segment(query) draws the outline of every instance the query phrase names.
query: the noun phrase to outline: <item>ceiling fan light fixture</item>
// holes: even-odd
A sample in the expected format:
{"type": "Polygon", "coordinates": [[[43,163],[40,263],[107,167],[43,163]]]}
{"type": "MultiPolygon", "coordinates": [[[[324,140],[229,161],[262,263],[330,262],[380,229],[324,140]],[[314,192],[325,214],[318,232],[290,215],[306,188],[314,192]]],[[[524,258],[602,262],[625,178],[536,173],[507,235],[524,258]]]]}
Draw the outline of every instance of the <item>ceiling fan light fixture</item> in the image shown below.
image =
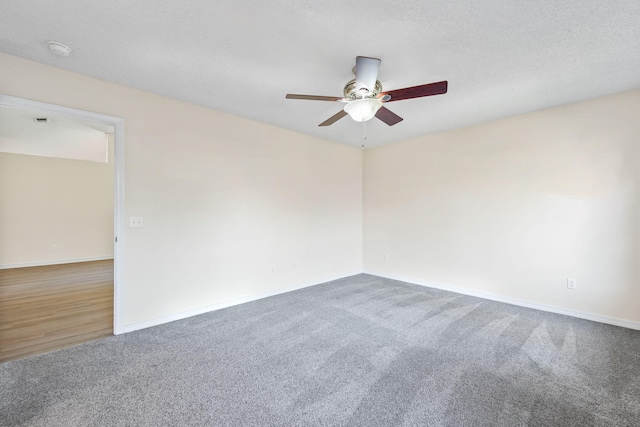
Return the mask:
{"type": "Polygon", "coordinates": [[[344,108],[317,126],[323,127],[328,126],[348,115],[356,122],[365,122],[375,117],[389,126],[393,126],[401,122],[402,118],[387,108],[381,105],[386,102],[403,100],[443,94],[447,93],[448,81],[442,81],[382,92],[382,84],[377,80],[381,59],[357,56],[354,71],[356,78],[349,81],[343,88],[344,97],[337,97],[294,94],[287,94],[286,99],[296,99],[328,101],[346,103],[344,108]]]}
{"type": "Polygon", "coordinates": [[[344,111],[354,120],[358,122],[362,122],[370,120],[375,116],[377,112],[381,107],[382,103],[379,99],[373,98],[363,98],[351,101],[344,106],[344,111]]]}

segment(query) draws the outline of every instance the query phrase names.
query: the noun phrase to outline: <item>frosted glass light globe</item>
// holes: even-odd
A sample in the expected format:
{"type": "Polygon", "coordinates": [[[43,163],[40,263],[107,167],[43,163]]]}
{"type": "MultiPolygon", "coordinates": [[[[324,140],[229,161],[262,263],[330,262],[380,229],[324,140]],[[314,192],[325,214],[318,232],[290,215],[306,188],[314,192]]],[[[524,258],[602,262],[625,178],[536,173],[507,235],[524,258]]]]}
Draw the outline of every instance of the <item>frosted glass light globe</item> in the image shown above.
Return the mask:
{"type": "Polygon", "coordinates": [[[367,121],[373,118],[378,110],[382,106],[382,102],[378,99],[372,98],[362,98],[364,99],[359,99],[348,102],[344,107],[344,111],[349,114],[352,119],[359,122],[367,121]]]}

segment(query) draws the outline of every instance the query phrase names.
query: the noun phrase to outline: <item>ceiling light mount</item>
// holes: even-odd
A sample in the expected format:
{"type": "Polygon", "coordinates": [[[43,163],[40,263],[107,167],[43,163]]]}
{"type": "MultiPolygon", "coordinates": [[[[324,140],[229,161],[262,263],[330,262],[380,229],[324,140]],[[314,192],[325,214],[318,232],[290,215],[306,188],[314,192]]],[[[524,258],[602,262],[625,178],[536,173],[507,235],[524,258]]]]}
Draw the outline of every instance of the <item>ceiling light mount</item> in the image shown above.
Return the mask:
{"type": "Polygon", "coordinates": [[[65,57],[69,56],[72,52],[71,48],[59,42],[54,41],[50,40],[47,44],[52,53],[53,53],[58,56],[65,57]]]}

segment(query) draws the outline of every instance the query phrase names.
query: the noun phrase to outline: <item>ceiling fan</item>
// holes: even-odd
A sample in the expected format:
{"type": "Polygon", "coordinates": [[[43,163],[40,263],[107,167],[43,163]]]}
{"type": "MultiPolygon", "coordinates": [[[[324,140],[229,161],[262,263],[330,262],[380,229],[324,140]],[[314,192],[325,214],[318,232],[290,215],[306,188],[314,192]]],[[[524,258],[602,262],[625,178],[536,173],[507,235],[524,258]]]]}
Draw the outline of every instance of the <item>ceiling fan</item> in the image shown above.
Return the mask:
{"type": "Polygon", "coordinates": [[[443,81],[383,92],[381,83],[377,80],[381,59],[357,56],[354,71],[356,78],[348,82],[344,88],[344,97],[338,97],[292,94],[287,94],[286,99],[293,99],[342,102],[346,104],[342,110],[323,122],[318,126],[329,126],[348,114],[354,121],[363,122],[376,117],[391,127],[403,120],[403,119],[382,105],[383,103],[442,94],[447,93],[448,81],[443,81]]]}

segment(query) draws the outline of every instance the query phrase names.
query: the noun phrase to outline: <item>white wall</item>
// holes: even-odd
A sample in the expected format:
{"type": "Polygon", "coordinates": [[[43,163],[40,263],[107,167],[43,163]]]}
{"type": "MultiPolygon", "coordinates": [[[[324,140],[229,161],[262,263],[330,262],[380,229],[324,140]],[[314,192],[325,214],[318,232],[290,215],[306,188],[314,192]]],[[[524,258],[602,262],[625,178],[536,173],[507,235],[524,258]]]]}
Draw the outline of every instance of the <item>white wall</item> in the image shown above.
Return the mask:
{"type": "Polygon", "coordinates": [[[0,153],[0,268],[16,267],[95,259],[113,258],[113,160],[103,163],[8,153],[0,153]]]}
{"type": "Polygon", "coordinates": [[[458,288],[463,290],[633,321],[640,321],[640,155],[640,90],[496,121],[463,129],[423,137],[366,151],[364,157],[364,270],[371,273],[458,288]],[[577,290],[567,290],[566,278],[577,278],[577,290]]]}
{"type": "Polygon", "coordinates": [[[133,325],[232,300],[289,287],[315,283],[360,272],[362,267],[362,155],[359,149],[321,140],[209,109],[91,78],[0,53],[0,93],[121,117],[125,118],[125,217],[140,216],[144,218],[144,228],[127,228],[124,241],[124,324],[133,325]]]}

